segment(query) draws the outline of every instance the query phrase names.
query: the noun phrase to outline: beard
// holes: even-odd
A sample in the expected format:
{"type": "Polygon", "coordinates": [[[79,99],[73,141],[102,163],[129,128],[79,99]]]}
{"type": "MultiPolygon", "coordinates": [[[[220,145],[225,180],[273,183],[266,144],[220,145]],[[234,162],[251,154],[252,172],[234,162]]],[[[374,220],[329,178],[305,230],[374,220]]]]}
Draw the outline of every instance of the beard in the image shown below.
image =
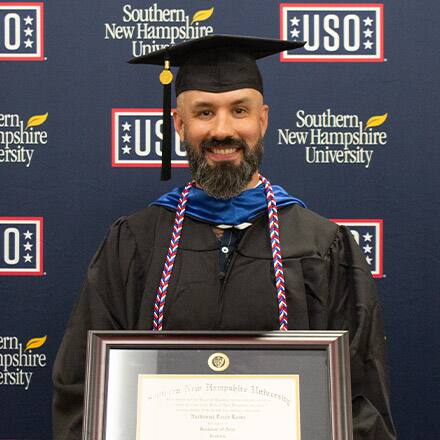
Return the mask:
{"type": "Polygon", "coordinates": [[[220,199],[229,199],[236,196],[246,189],[253,176],[258,170],[262,160],[264,148],[262,138],[260,138],[254,146],[249,146],[246,142],[238,138],[228,137],[222,140],[212,139],[214,138],[204,140],[198,149],[189,143],[184,141],[183,144],[187,153],[192,176],[197,185],[205,191],[210,196],[220,199]],[[205,157],[205,153],[209,148],[221,147],[219,146],[243,149],[243,160],[237,165],[227,160],[212,164],[208,163],[205,157]]]}

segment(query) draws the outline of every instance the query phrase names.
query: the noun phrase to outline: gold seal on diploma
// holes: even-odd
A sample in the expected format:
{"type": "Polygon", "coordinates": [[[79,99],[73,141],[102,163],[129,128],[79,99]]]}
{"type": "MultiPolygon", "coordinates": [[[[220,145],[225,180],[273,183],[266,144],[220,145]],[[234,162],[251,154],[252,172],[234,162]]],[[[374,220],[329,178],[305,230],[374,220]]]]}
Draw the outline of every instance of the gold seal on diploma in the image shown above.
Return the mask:
{"type": "Polygon", "coordinates": [[[219,372],[226,370],[229,367],[230,361],[227,355],[223,353],[214,353],[209,357],[208,362],[209,367],[214,371],[219,372]]]}

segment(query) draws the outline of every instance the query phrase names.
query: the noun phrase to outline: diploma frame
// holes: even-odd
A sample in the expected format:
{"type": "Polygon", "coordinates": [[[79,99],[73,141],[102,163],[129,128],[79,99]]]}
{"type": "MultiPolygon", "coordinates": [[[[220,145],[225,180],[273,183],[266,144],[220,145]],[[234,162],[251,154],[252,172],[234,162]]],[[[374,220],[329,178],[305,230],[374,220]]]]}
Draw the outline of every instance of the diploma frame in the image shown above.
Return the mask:
{"type": "MultiPolygon", "coordinates": [[[[173,356],[178,358],[181,350],[210,350],[214,352],[231,350],[242,351],[246,357],[246,350],[264,350],[266,355],[272,350],[286,350],[289,356],[296,356],[303,350],[320,351],[325,357],[328,397],[327,407],[329,414],[329,440],[353,440],[349,354],[348,331],[284,331],[262,332],[222,332],[164,331],[159,332],[147,331],[89,331],[88,339],[84,407],[83,440],[108,440],[105,431],[108,400],[108,381],[110,366],[109,358],[112,350],[153,350],[159,353],[163,350],[173,350],[173,356]]],[[[302,440],[308,440],[303,435],[302,440]]]]}

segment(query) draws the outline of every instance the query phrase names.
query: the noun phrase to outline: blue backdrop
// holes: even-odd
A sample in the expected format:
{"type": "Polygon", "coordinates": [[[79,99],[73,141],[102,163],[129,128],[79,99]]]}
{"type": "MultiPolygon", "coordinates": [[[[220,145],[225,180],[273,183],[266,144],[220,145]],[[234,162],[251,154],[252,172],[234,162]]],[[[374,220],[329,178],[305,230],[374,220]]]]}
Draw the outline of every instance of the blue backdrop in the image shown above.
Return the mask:
{"type": "Polygon", "coordinates": [[[308,40],[310,44],[301,50],[260,61],[265,84],[265,98],[271,109],[262,174],[306,202],[311,209],[351,226],[376,276],[385,319],[391,377],[393,414],[401,439],[438,438],[439,349],[435,336],[439,334],[438,205],[438,140],[439,56],[438,3],[389,0],[379,4],[349,3],[281,3],[273,1],[221,1],[127,0],[58,2],[0,2],[0,182],[0,399],[0,439],[50,439],[51,367],[87,265],[110,224],[117,218],[139,209],[173,186],[181,185],[189,176],[176,138],[172,182],[159,182],[157,144],[161,135],[159,68],[129,65],[124,61],[159,46],[215,32],[308,40]]]}

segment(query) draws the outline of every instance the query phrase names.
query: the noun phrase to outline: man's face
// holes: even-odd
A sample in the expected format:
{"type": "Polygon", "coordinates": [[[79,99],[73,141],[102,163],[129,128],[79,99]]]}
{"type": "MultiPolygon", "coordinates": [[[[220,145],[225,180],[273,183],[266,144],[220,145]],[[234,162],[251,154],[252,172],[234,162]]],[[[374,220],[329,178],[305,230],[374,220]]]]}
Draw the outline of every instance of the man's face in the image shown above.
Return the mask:
{"type": "Polygon", "coordinates": [[[219,93],[212,93],[192,90],[181,93],[177,101],[177,110],[174,115],[174,121],[176,129],[187,150],[193,177],[204,190],[215,197],[222,198],[231,198],[246,189],[254,186],[258,181],[258,169],[262,154],[262,139],[266,131],[268,119],[268,106],[264,104],[262,95],[254,89],[240,89],[229,92],[219,93]]]}

